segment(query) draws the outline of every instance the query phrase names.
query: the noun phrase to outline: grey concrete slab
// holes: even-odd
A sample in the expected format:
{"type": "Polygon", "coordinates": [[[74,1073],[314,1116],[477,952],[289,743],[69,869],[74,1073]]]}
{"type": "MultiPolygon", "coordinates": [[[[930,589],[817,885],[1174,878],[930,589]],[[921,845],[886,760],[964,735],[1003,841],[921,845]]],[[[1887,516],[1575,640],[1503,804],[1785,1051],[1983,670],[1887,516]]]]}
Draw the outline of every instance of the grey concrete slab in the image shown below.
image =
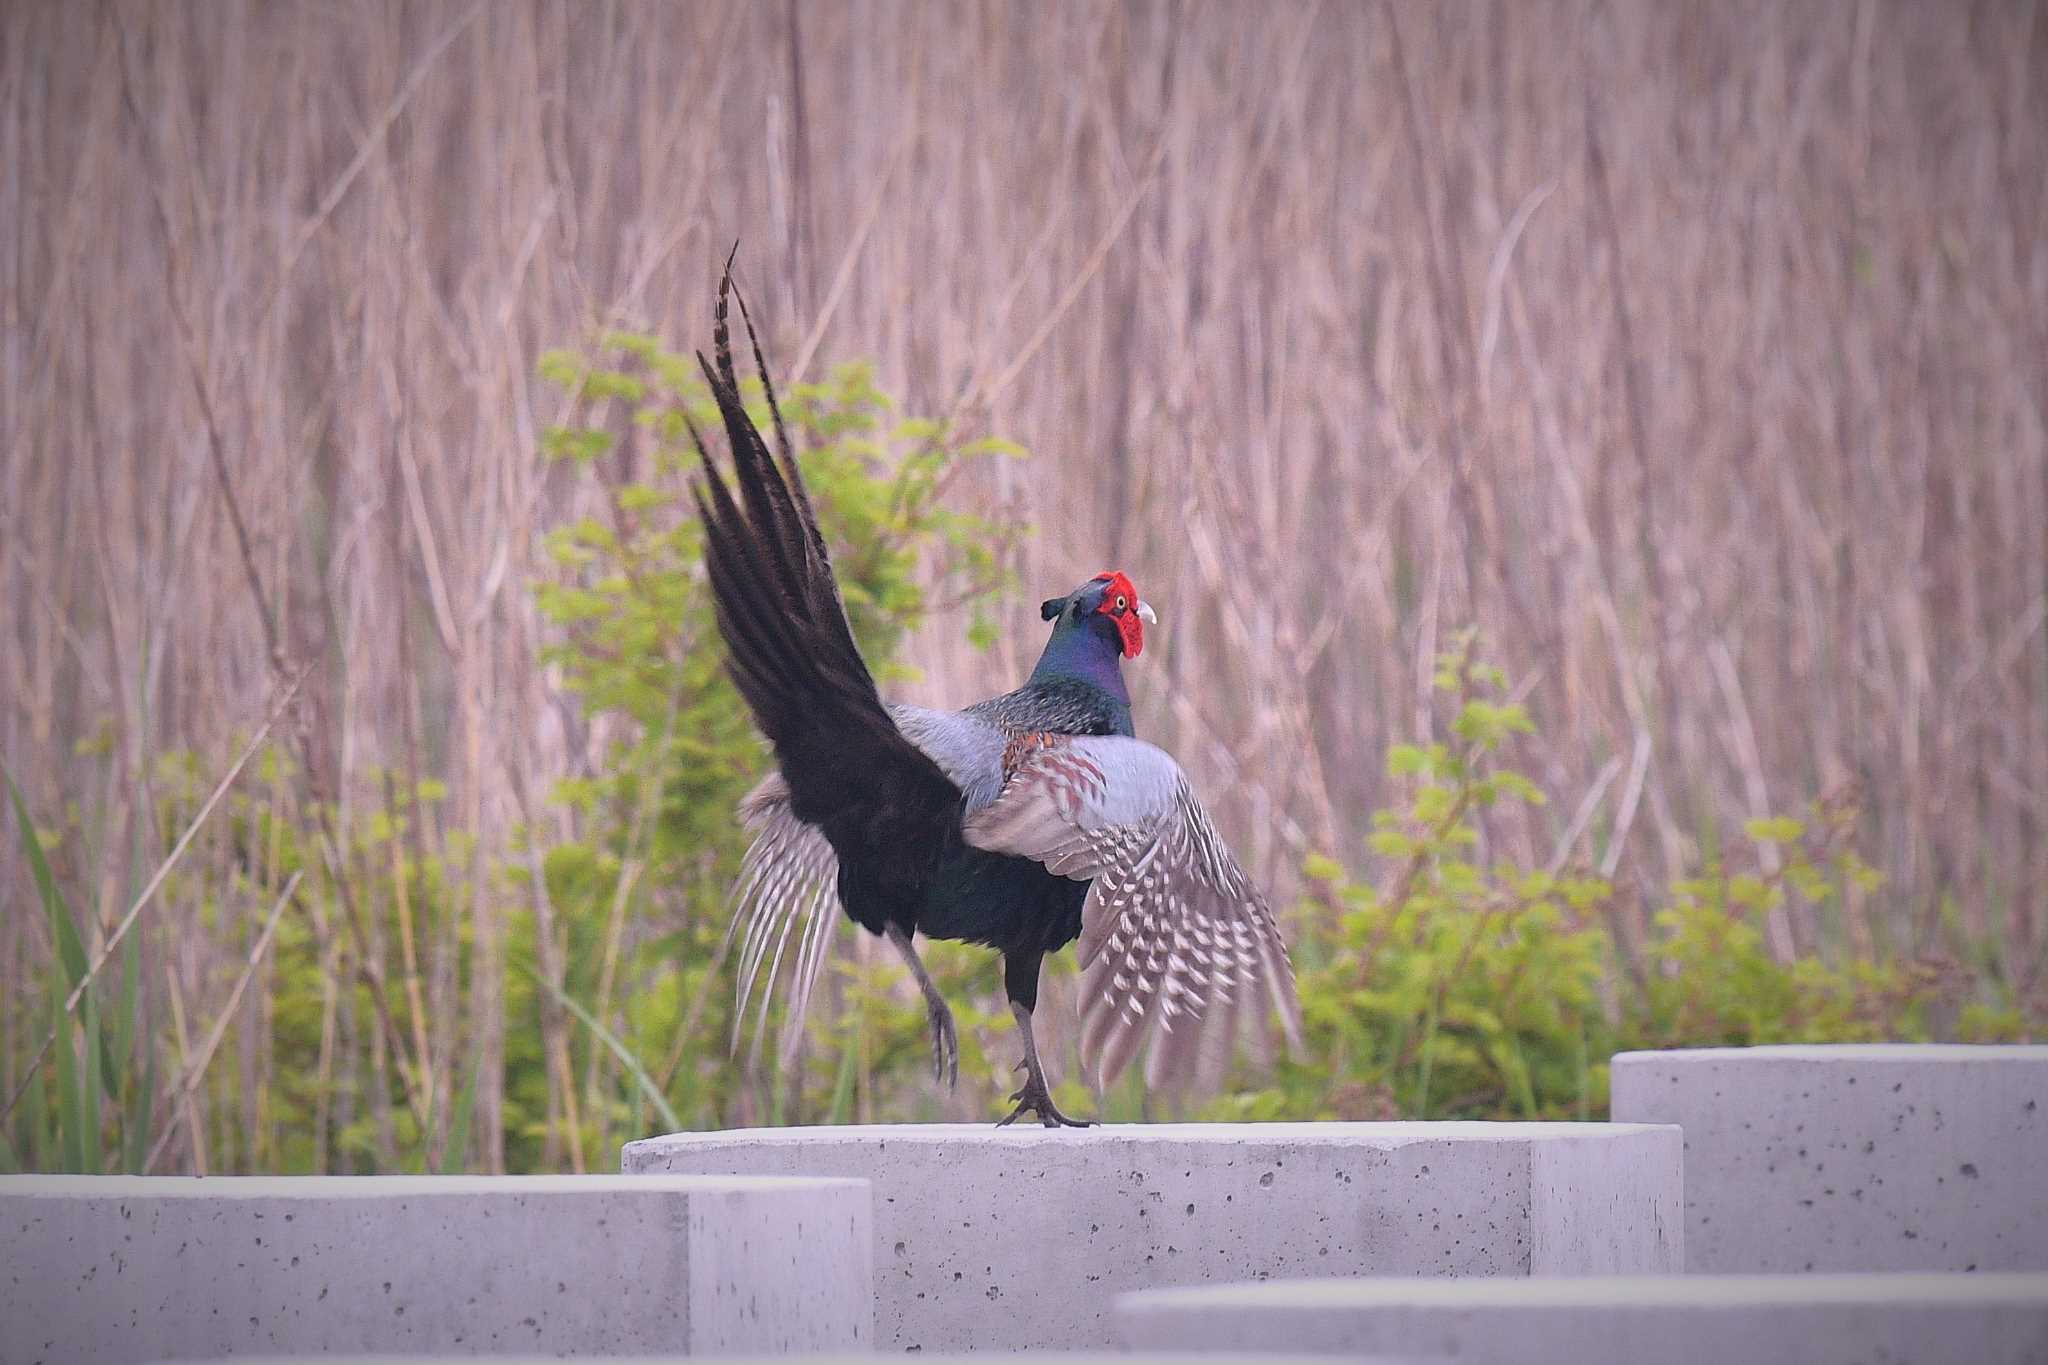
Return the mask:
{"type": "MultiPolygon", "coordinates": [[[[1200,1365],[1325,1365],[1326,1358],[1318,1356],[1228,1352],[1218,1353],[1183,1351],[1175,1352],[1024,1352],[1008,1359],[1052,1365],[1156,1365],[1199,1359],[1200,1365]]],[[[215,1362],[161,1361],[152,1365],[247,1365],[306,1365],[303,1357],[258,1357],[236,1356],[215,1362]]],[[[876,1365],[877,1355],[871,1352],[805,1354],[802,1365],[876,1365]]],[[[1355,1365],[1456,1365],[1445,1356],[1375,1356],[1355,1358],[1355,1365]]],[[[987,1354],[966,1353],[917,1356],[918,1365],[989,1365],[987,1354]]],[[[674,1356],[582,1357],[606,1365],[669,1365],[686,1357],[674,1356]]],[[[433,1365],[446,1356],[376,1356],[377,1365],[433,1365]]],[[[544,1356],[492,1356],[493,1365],[551,1365],[560,1357],[544,1356]]],[[[787,1365],[787,1356],[761,1357],[720,1357],[725,1365],[752,1365],[763,1362],[787,1365]]]]}
{"type": "Polygon", "coordinates": [[[1688,1269],[1715,1272],[1906,1270],[2048,1270],[2048,1046],[1854,1045],[1769,1047],[1621,1053],[1612,1060],[1612,1110],[1616,1120],[1678,1123],[1685,1129],[1688,1269]]]}
{"type": "Polygon", "coordinates": [[[1119,1339],[1138,1351],[1227,1351],[1282,1344],[1289,1350],[1351,1357],[1373,1353],[1434,1353],[1467,1365],[1910,1365],[2035,1365],[2048,1360],[2048,1275],[1882,1273],[1853,1275],[1749,1276],[1698,1275],[1478,1280],[1322,1280],[1145,1292],[1123,1297],[1116,1308],[1119,1339]]]}
{"type": "Polygon", "coordinates": [[[363,1177],[243,1178],[26,1176],[0,1178],[0,1361],[117,1362],[248,1354],[763,1353],[867,1348],[873,1341],[870,1191],[856,1180],[606,1177],[363,1177]]]}
{"type": "Polygon", "coordinates": [[[1683,1269],[1679,1133],[1668,1127],[1599,1124],[1329,1123],[1128,1125],[1062,1131],[946,1125],[775,1129],[679,1134],[628,1144],[623,1161],[629,1173],[833,1174],[869,1179],[875,1187],[876,1340],[883,1350],[1097,1349],[1109,1344],[1113,1297],[1124,1290],[1266,1277],[1369,1274],[1502,1275],[1665,1272],[1683,1269]]]}

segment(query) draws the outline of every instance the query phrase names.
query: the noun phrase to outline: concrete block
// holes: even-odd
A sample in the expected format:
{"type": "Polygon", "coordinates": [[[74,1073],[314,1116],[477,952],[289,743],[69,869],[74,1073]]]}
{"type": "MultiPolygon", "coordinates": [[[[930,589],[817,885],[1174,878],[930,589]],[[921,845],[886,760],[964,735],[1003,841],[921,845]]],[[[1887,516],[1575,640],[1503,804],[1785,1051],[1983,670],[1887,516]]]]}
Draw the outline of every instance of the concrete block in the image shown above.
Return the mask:
{"type": "Polygon", "coordinates": [[[23,1176],[0,1179],[0,1360],[117,1362],[256,1354],[687,1354],[865,1349],[873,1343],[870,1191],[857,1181],[592,1177],[392,1177],[232,1178],[23,1176]]]}
{"type": "Polygon", "coordinates": [[[1681,1124],[1684,1130],[1688,1269],[1713,1272],[1905,1270],[2048,1270],[2048,1047],[1926,1045],[1771,1047],[1623,1053],[1612,1059],[1612,1109],[1617,1120],[1681,1124]]]}
{"type": "Polygon", "coordinates": [[[1680,1135],[1669,1127],[1591,1124],[1329,1123],[1112,1126],[1065,1131],[944,1125],[780,1129],[678,1134],[628,1144],[623,1161],[628,1173],[812,1174],[862,1177],[875,1187],[876,1339],[883,1350],[1098,1349],[1110,1344],[1112,1301],[1118,1292],[1158,1286],[1321,1275],[1503,1275],[1659,1272],[1682,1270],[1680,1135]]]}
{"type": "MultiPolygon", "coordinates": [[[[1029,1352],[1015,1358],[1036,1365],[1167,1365],[1189,1361],[1190,1352],[1157,1353],[1101,1352],[1029,1352]]],[[[1201,1354],[1200,1365],[1328,1365],[1325,1357],[1226,1352],[1201,1354]]],[[[877,1365],[878,1356],[871,1352],[833,1352],[803,1356],[803,1365],[877,1365]]],[[[1357,1359],[1353,1365],[1454,1365],[1444,1356],[1373,1356],[1357,1359]]],[[[917,1356],[917,1365],[990,1365],[987,1355],[965,1353],[917,1356]]],[[[223,1358],[217,1365],[306,1365],[304,1357],[236,1357],[223,1358]]],[[[668,1356],[602,1357],[602,1365],[667,1365],[684,1357],[668,1356]]],[[[446,1356],[378,1356],[374,1365],[438,1365],[446,1356]]],[[[559,1357],[537,1356],[492,1356],[492,1365],[554,1365],[559,1357]]],[[[787,1365],[788,1357],[720,1357],[722,1365],[787,1365]]],[[[207,1365],[203,1362],[161,1361],[154,1365],[207,1365]]]]}
{"type": "Polygon", "coordinates": [[[1145,1292],[1122,1297],[1116,1310],[1119,1336],[1131,1349],[1154,1352],[1243,1350],[1278,1341],[1299,1352],[1355,1357],[1362,1353],[1436,1354],[1464,1365],[1931,1365],[2037,1365],[2048,1360],[2048,1275],[1887,1273],[1796,1276],[1669,1276],[1466,1280],[1322,1280],[1145,1292]]]}

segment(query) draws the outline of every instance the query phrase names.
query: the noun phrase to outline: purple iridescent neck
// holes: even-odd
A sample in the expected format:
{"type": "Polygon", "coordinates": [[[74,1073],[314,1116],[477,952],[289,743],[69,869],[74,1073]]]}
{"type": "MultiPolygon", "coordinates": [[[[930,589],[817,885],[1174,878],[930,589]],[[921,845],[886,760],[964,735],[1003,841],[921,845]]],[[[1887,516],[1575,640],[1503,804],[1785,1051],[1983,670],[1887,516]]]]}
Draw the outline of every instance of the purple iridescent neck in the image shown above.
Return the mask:
{"type": "Polygon", "coordinates": [[[1131,703],[1121,670],[1122,649],[1115,630],[1106,617],[1091,615],[1078,621],[1062,616],[1031,675],[1031,683],[1066,678],[1080,679],[1100,688],[1126,707],[1131,703]]]}

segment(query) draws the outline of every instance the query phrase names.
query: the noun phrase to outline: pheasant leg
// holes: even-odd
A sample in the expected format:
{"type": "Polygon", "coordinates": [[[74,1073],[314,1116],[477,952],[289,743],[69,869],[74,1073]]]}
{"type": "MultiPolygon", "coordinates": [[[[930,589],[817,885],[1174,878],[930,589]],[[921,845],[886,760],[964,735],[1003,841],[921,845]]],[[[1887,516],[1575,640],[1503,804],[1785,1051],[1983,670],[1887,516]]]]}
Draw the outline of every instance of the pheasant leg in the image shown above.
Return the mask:
{"type": "Polygon", "coordinates": [[[886,925],[885,935],[901,955],[912,973],[925,999],[932,1036],[934,1079],[950,1087],[956,1086],[959,1050],[956,1030],[951,1012],[916,951],[909,934],[895,923],[886,925]]]}
{"type": "Polygon", "coordinates": [[[1048,1128],[1094,1126],[1091,1122],[1072,1119],[1057,1108],[1046,1085],[1033,1033],[1030,1009],[1013,999],[1011,1006],[1024,1040],[1025,1056],[1018,1068],[1027,1071],[1027,1078],[1023,1086],[1010,1097],[1017,1104],[1009,1115],[999,1121],[997,1126],[1008,1126],[1028,1109],[1036,1114],[1043,1126],[1048,1128]]]}

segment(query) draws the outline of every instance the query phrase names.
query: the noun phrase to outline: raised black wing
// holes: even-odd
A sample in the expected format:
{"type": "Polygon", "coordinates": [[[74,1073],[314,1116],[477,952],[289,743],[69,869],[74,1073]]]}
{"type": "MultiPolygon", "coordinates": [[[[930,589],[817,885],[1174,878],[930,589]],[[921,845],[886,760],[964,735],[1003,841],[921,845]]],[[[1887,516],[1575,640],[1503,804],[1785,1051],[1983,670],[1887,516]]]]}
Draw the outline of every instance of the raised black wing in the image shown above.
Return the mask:
{"type": "Polygon", "coordinates": [[[853,640],[825,544],[800,474],[744,300],[740,306],[777,435],[772,455],[745,407],[732,360],[727,319],[727,298],[735,297],[729,260],[718,291],[712,360],[698,355],[732,448],[734,492],[693,424],[690,429],[705,471],[701,486],[693,490],[705,530],[705,559],[719,629],[728,646],[730,672],[775,753],[796,819],[821,829],[856,882],[882,899],[929,861],[957,827],[961,792],[935,762],[905,738],[889,715],[853,640]]]}
{"type": "Polygon", "coordinates": [[[971,846],[1033,859],[1059,875],[1091,880],[1077,953],[1083,973],[1081,1049],[1106,1087],[1153,1034],[1146,1072],[1149,1084],[1182,1078],[1196,1059],[1198,1034],[1211,1019],[1234,1019],[1237,1005],[1253,999],[1278,1011],[1288,1038],[1299,1046],[1299,1008],[1285,948],[1267,903],[1225,846],[1174,759],[1155,746],[1131,738],[1031,735],[1011,742],[1003,788],[994,802],[968,815],[962,831],[971,846]]]}

